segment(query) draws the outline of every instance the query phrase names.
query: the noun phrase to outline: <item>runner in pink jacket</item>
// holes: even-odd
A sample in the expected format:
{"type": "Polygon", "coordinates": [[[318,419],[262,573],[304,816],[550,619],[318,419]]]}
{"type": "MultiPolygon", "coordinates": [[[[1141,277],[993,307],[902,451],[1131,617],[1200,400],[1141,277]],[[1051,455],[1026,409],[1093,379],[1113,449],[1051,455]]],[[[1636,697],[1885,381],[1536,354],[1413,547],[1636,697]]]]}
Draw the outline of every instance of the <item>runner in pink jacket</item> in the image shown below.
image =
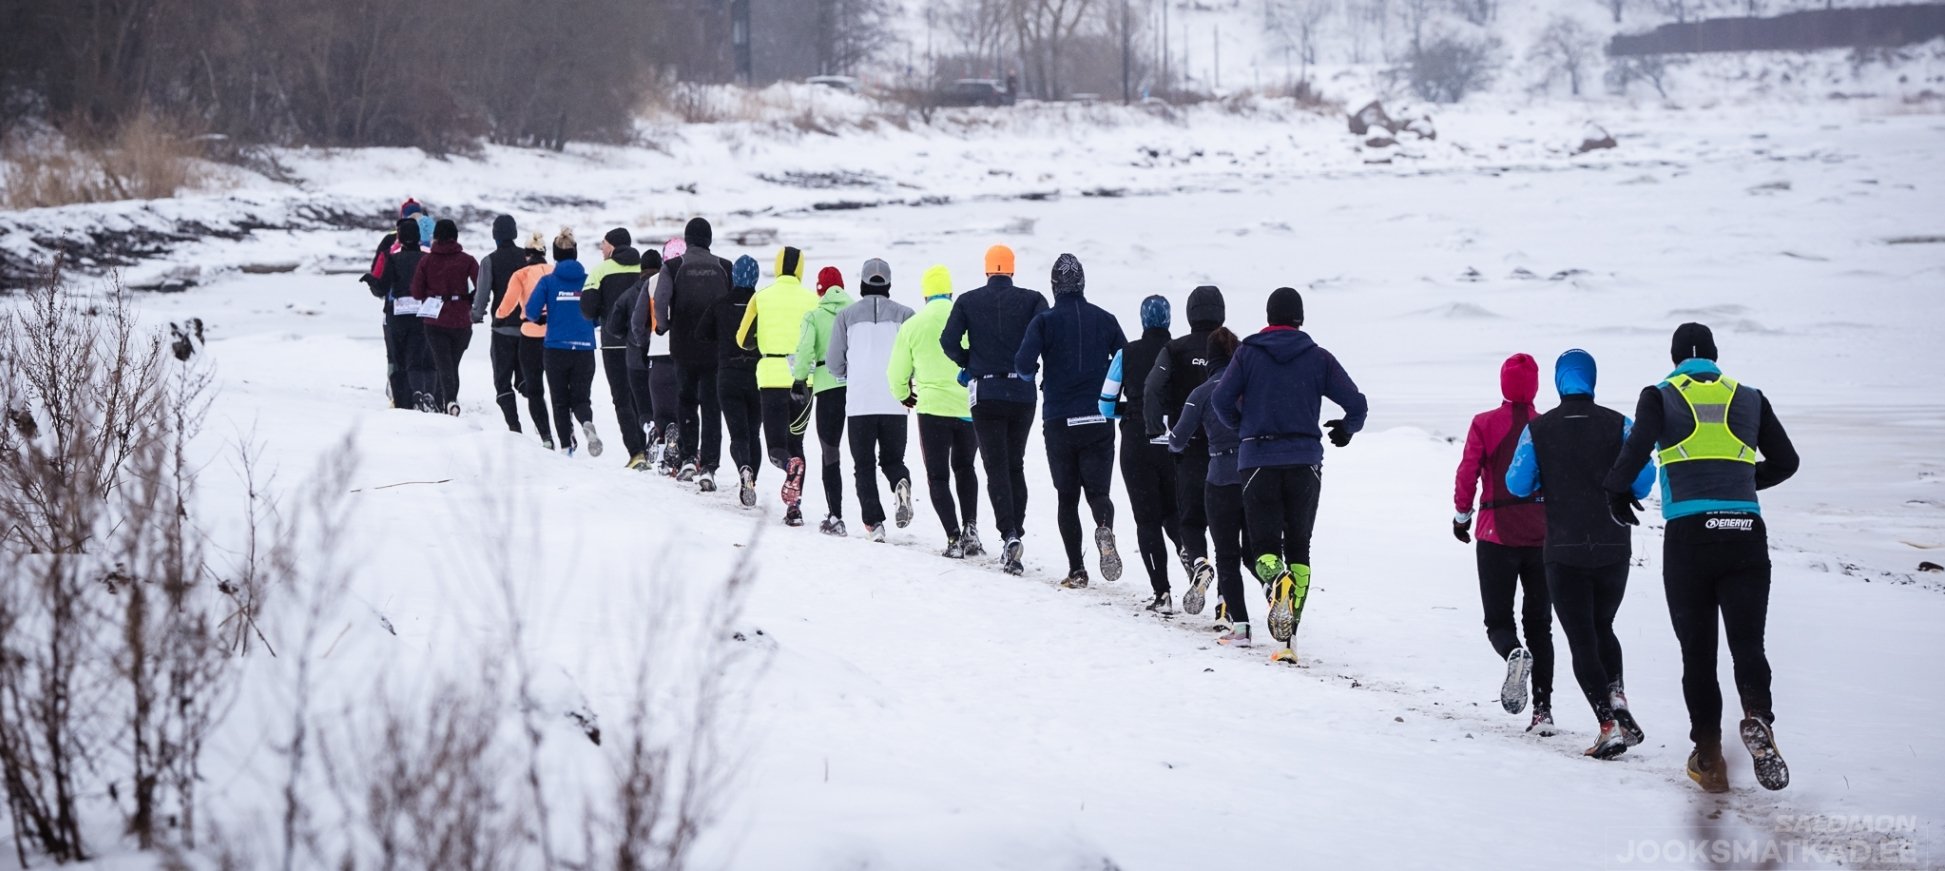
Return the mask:
{"type": "Polygon", "coordinates": [[[1552,617],[1544,570],[1545,519],[1541,493],[1529,499],[1510,494],[1504,481],[1522,433],[1536,414],[1533,403],[1538,383],[1538,368],[1532,356],[1515,353],[1502,364],[1500,378],[1504,403],[1473,418],[1455,479],[1453,533],[1461,543],[1471,543],[1475,493],[1479,496],[1476,555],[1481,598],[1488,639],[1506,666],[1500,701],[1509,714],[1524,710],[1529,680],[1535,708],[1529,730],[1551,735],[1550,701],[1554,664],[1551,639],[1552,617]],[[1523,595],[1519,621],[1525,637],[1524,647],[1516,629],[1513,605],[1516,591],[1523,595]]]}

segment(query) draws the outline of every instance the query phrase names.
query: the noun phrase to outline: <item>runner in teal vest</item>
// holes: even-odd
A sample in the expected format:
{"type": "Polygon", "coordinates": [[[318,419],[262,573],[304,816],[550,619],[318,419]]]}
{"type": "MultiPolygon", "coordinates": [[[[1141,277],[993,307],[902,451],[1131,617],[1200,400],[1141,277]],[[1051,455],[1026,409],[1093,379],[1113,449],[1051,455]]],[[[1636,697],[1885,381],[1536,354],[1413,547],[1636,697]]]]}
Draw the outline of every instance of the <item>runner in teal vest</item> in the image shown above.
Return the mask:
{"type": "Polygon", "coordinates": [[[1736,687],[1744,710],[1738,733],[1753,757],[1758,781],[1769,790],[1784,789],[1790,776],[1774,740],[1770,667],[1763,647],[1772,568],[1757,493],[1790,478],[1800,465],[1797,453],[1763,393],[1725,376],[1716,364],[1717,349],[1708,327],[1690,322],[1676,329],[1671,356],[1678,367],[1665,381],[1642,390],[1631,433],[1604,483],[1615,522],[1638,526],[1632,482],[1658,450],[1665,529],[1663,586],[1683,659],[1683,688],[1695,747],[1687,762],[1688,775],[1710,793],[1730,789],[1721,749],[1722,698],[1717,676],[1718,620],[1731,650],[1736,687]]]}

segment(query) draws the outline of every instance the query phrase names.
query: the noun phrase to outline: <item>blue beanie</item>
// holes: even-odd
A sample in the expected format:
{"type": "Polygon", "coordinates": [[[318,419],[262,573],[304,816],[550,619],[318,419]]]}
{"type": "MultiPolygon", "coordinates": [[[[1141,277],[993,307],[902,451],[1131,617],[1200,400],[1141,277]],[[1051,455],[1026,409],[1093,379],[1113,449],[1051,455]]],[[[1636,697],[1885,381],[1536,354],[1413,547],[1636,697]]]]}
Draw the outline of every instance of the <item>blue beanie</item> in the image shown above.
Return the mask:
{"type": "Polygon", "coordinates": [[[1165,297],[1158,295],[1151,295],[1143,300],[1140,309],[1140,320],[1143,329],[1167,329],[1171,326],[1172,318],[1171,305],[1165,297]]]}
{"type": "Polygon", "coordinates": [[[732,269],[732,286],[738,288],[755,288],[760,276],[758,263],[750,255],[742,255],[734,263],[732,269]]]}

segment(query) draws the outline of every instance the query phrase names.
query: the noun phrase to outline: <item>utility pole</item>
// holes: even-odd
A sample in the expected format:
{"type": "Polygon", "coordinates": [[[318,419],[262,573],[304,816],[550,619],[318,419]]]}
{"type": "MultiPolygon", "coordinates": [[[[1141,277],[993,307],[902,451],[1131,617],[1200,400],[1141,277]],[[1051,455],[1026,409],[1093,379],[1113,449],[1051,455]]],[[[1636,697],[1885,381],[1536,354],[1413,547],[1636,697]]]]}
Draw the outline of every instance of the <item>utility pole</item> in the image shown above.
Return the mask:
{"type": "Polygon", "coordinates": [[[1214,87],[1218,92],[1221,88],[1220,49],[1219,22],[1212,27],[1213,56],[1214,60],[1213,75],[1214,87]]]}
{"type": "Polygon", "coordinates": [[[1124,105],[1131,103],[1132,99],[1131,64],[1131,50],[1130,7],[1131,0],[1123,0],[1121,17],[1123,97],[1124,105]]]}
{"type": "Polygon", "coordinates": [[[1162,0],[1162,24],[1161,28],[1162,40],[1162,87],[1165,92],[1170,88],[1170,55],[1168,13],[1168,7],[1171,0],[1162,0]]]}

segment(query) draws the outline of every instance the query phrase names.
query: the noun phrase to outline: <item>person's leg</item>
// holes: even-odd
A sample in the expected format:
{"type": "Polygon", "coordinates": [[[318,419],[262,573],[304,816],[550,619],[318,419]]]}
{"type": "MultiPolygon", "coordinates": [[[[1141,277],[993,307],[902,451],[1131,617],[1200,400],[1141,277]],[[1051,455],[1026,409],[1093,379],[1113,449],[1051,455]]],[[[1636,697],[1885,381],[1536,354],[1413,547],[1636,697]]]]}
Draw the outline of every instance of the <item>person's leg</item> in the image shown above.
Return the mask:
{"type": "Polygon", "coordinates": [[[820,452],[820,478],[826,500],[827,515],[842,518],[844,484],[841,467],[842,441],[847,420],[846,409],[846,388],[841,386],[829,389],[817,395],[814,404],[815,423],[820,452]]]}
{"type": "Polygon", "coordinates": [[[1724,550],[1725,566],[1717,586],[1724,632],[1731,656],[1735,682],[1745,716],[1754,717],[1766,723],[1773,723],[1774,717],[1771,690],[1772,671],[1765,652],[1765,636],[1772,567],[1767,551],[1766,537],[1760,537],[1752,543],[1717,545],[1724,550]]]}
{"type": "Polygon", "coordinates": [[[751,408],[748,394],[754,392],[754,379],[744,377],[745,373],[735,369],[718,368],[719,405],[728,433],[728,450],[732,465],[738,470],[749,468],[754,472],[758,464],[755,459],[759,446],[751,440],[751,408]]]}
{"type": "Polygon", "coordinates": [[[491,332],[489,340],[489,356],[492,372],[496,403],[500,408],[509,431],[517,433],[521,431],[518,409],[517,395],[524,382],[519,366],[519,336],[491,332]]]}
{"type": "Polygon", "coordinates": [[[1083,439],[1078,452],[1078,465],[1081,487],[1089,506],[1094,524],[1097,528],[1113,529],[1115,513],[1111,493],[1115,453],[1114,429],[1112,425],[1103,423],[1078,427],[1082,432],[1083,439]]]}
{"type": "Polygon", "coordinates": [[[961,531],[960,521],[954,510],[954,502],[950,479],[955,433],[949,424],[953,419],[921,414],[918,418],[920,448],[931,502],[948,538],[956,538],[961,531]]]}
{"type": "Polygon", "coordinates": [[[629,391],[635,406],[637,429],[642,431],[644,447],[648,446],[653,432],[653,438],[661,438],[661,429],[653,427],[654,416],[653,407],[653,396],[650,384],[650,371],[646,368],[630,368],[626,369],[629,391]]]}
{"type": "Polygon", "coordinates": [[[1009,471],[1010,455],[1007,440],[1010,430],[1008,417],[1001,411],[1001,403],[989,402],[973,407],[973,422],[978,444],[978,452],[985,468],[989,498],[992,505],[997,532],[1002,539],[1009,539],[1018,535],[1018,531],[1012,528],[1009,520],[1013,515],[1013,479],[1009,471]]]}
{"type": "Polygon", "coordinates": [[[424,330],[426,344],[432,363],[434,374],[432,394],[436,410],[443,412],[456,395],[452,388],[457,366],[456,353],[450,329],[426,326],[424,330]]]}
{"type": "Polygon", "coordinates": [[[544,370],[550,396],[557,437],[557,446],[563,450],[571,450],[579,444],[571,413],[571,385],[572,351],[556,349],[544,349],[544,370]]]}
{"type": "MultiPolygon", "coordinates": [[[[854,470],[854,483],[860,507],[860,516],[867,528],[877,526],[884,522],[885,516],[875,476],[875,454],[878,448],[880,430],[885,427],[884,415],[862,415],[848,418],[848,443],[854,470]]],[[[833,471],[828,464],[825,468],[827,474],[833,471]]]]}
{"type": "Polygon", "coordinates": [[[593,350],[569,352],[574,355],[574,362],[572,366],[571,400],[570,405],[576,419],[585,424],[593,424],[592,395],[592,386],[596,373],[596,354],[593,350]]]}
{"type": "Polygon", "coordinates": [[[761,415],[768,459],[772,465],[780,469],[785,469],[791,456],[788,431],[793,410],[788,388],[760,388],[761,415]]]}
{"type": "MultiPolygon", "coordinates": [[[[978,523],[978,497],[979,483],[977,467],[978,450],[976,433],[972,422],[955,418],[942,418],[946,423],[946,432],[950,437],[950,466],[959,505],[959,514],[966,526],[976,527],[978,523]]],[[[952,491],[944,494],[946,502],[950,502],[952,491]]]]}
{"type": "Polygon", "coordinates": [[[1267,584],[1275,578],[1262,577],[1275,563],[1283,560],[1286,505],[1282,493],[1286,469],[1262,467],[1242,471],[1242,484],[1248,560],[1247,565],[1261,583],[1267,584]]]}
{"type": "Polygon", "coordinates": [[[1303,618],[1312,577],[1310,545],[1320,498],[1321,484],[1321,467],[1317,465],[1302,465],[1289,470],[1283,479],[1282,494],[1286,506],[1283,546],[1289,572],[1294,582],[1292,593],[1292,630],[1299,626],[1303,618]]]}
{"type": "Polygon", "coordinates": [[[423,319],[414,317],[409,331],[410,337],[408,356],[413,393],[423,397],[427,403],[435,403],[438,398],[438,383],[437,370],[427,336],[428,331],[423,319]]]}
{"type": "Polygon", "coordinates": [[[401,407],[399,403],[400,378],[403,370],[399,364],[397,345],[393,337],[392,322],[395,316],[386,315],[381,318],[382,340],[386,355],[387,391],[389,395],[391,407],[397,408],[401,407]]]}
{"type": "Polygon", "coordinates": [[[895,487],[899,481],[909,481],[911,474],[905,460],[908,438],[907,421],[905,415],[879,415],[880,423],[876,433],[878,440],[878,463],[888,484],[895,487]]]}
{"type": "Polygon", "coordinates": [[[609,387],[622,443],[631,461],[645,451],[645,436],[640,427],[627,374],[625,349],[605,348],[599,351],[600,365],[609,387]]]}
{"type": "Polygon", "coordinates": [[[518,340],[519,363],[523,374],[523,387],[528,403],[528,412],[536,430],[544,441],[553,442],[553,430],[549,423],[550,409],[547,399],[549,393],[544,364],[544,340],[537,337],[520,336],[518,340]]]}
{"type": "Polygon", "coordinates": [[[1504,661],[1519,645],[1514,616],[1514,603],[1520,566],[1519,550],[1481,539],[1475,543],[1476,562],[1483,618],[1487,637],[1499,660],[1504,661]]]}
{"type": "MultiPolygon", "coordinates": [[[[1123,479],[1135,525],[1138,551],[1153,591],[1158,595],[1169,593],[1169,584],[1166,567],[1174,555],[1166,550],[1163,528],[1165,508],[1162,497],[1163,486],[1152,448],[1158,447],[1124,428],[1119,449],[1119,456],[1123,479]]],[[[1160,458],[1167,468],[1173,469],[1173,461],[1165,455],[1160,458]]]]}
{"type": "Polygon", "coordinates": [[[1185,549],[1191,559],[1208,557],[1209,551],[1205,535],[1208,525],[1205,510],[1205,500],[1198,498],[1202,484],[1206,479],[1210,462],[1205,443],[1197,442],[1178,456],[1174,472],[1178,494],[1175,503],[1175,538],[1180,548],[1185,549]]]}
{"type": "Polygon", "coordinates": [[[702,368],[690,363],[676,363],[678,386],[678,417],[677,466],[696,462],[700,430],[699,421],[699,410],[702,399],[702,368]]]}
{"type": "Polygon", "coordinates": [[[1552,611],[1545,570],[1544,549],[1540,547],[1519,547],[1519,582],[1522,592],[1522,629],[1525,646],[1534,658],[1530,678],[1533,702],[1537,706],[1550,706],[1555,668],[1555,653],[1552,638],[1552,611]]]}
{"type": "Polygon", "coordinates": [[[1020,403],[1010,412],[1006,441],[1010,453],[1008,470],[1014,495],[1010,523],[1017,537],[1024,537],[1024,519],[1028,502],[1028,484],[1024,469],[1025,456],[1036,409],[1032,403],[1020,403]]]}
{"type": "Polygon", "coordinates": [[[649,358],[649,388],[652,400],[651,405],[655,428],[666,438],[680,418],[680,381],[677,371],[677,367],[672,358],[664,356],[649,358]]]}
{"type": "Polygon", "coordinates": [[[721,456],[723,432],[723,421],[718,386],[720,371],[716,365],[697,369],[699,406],[696,423],[698,438],[696,443],[697,461],[700,470],[713,473],[718,469],[721,456]]]}
{"type": "Polygon", "coordinates": [[[1682,688],[1691,723],[1690,740],[1699,745],[1719,745],[1721,738],[1721,716],[1722,698],[1717,680],[1718,616],[1715,567],[1708,557],[1709,545],[1688,545],[1665,537],[1664,544],[1664,590],[1672,624],[1680,647],[1683,665],[1682,688]]]}
{"type": "Polygon", "coordinates": [[[1596,640],[1600,658],[1606,672],[1610,686],[1620,685],[1624,679],[1624,664],[1622,647],[1614,631],[1614,621],[1625,595],[1630,565],[1624,562],[1600,569],[1595,576],[1593,594],[1596,640]]]}
{"type": "Polygon", "coordinates": [[[810,431],[814,409],[814,401],[808,397],[801,400],[786,389],[785,396],[789,403],[789,423],[788,427],[790,458],[807,462],[806,435],[810,431]]]}
{"type": "Polygon", "coordinates": [[[1076,428],[1057,422],[1043,430],[1043,438],[1052,482],[1057,498],[1057,526],[1067,558],[1069,576],[1083,570],[1081,531],[1078,507],[1082,497],[1082,485],[1080,463],[1080,434],[1075,432],[1076,428]]]}
{"type": "Polygon", "coordinates": [[[1613,719],[1609,693],[1612,677],[1602,654],[1599,618],[1599,569],[1589,569],[1548,562],[1545,567],[1550,600],[1570,650],[1574,677],[1599,724],[1613,719]]]}
{"type": "Polygon", "coordinates": [[[1225,485],[1205,484],[1205,514],[1213,540],[1219,594],[1231,621],[1244,625],[1249,621],[1247,601],[1242,578],[1243,541],[1242,530],[1244,519],[1242,489],[1241,485],[1225,485]]]}

